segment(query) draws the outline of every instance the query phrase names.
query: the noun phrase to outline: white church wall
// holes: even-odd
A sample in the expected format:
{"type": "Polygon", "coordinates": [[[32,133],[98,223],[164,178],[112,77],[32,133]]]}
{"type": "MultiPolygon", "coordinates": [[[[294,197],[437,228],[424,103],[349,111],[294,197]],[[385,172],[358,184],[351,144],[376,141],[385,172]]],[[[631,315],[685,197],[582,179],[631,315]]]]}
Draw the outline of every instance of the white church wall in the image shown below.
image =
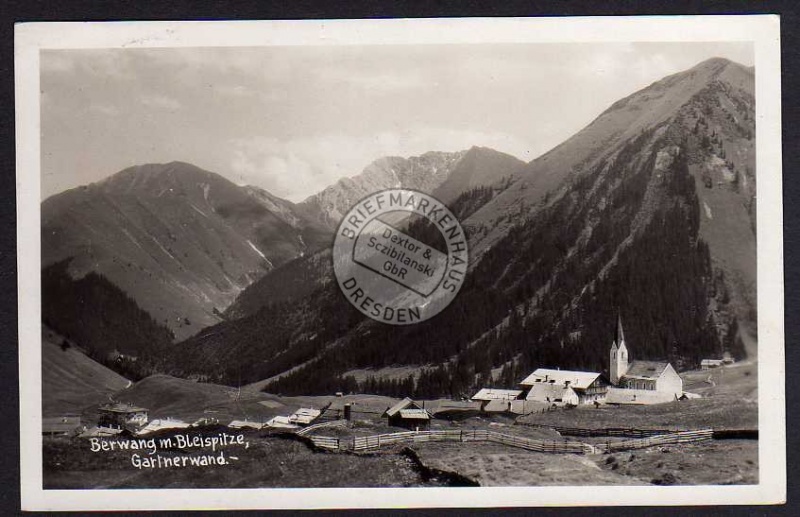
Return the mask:
{"type": "Polygon", "coordinates": [[[611,387],[608,391],[606,398],[606,403],[611,404],[636,404],[645,405],[665,403],[675,400],[675,394],[671,393],[658,391],[620,388],[611,387]]]}
{"type": "Polygon", "coordinates": [[[656,391],[676,395],[680,397],[683,392],[682,380],[670,363],[666,368],[656,382],[656,391]]]}

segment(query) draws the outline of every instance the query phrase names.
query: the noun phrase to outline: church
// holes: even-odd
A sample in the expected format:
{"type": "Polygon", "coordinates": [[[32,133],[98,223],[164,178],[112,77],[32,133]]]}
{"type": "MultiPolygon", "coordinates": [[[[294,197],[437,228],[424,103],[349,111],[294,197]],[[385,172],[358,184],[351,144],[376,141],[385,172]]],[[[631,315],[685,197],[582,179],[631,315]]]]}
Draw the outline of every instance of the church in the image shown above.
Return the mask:
{"type": "Polygon", "coordinates": [[[636,360],[631,362],[620,317],[618,318],[616,332],[611,346],[608,380],[601,373],[540,368],[520,382],[521,391],[518,398],[558,405],[574,405],[600,403],[619,404],[653,404],[667,402],[680,398],[683,394],[682,380],[669,362],[636,360]]]}
{"type": "Polygon", "coordinates": [[[618,318],[616,333],[610,352],[609,379],[613,387],[608,388],[606,403],[638,403],[643,404],[665,402],[679,398],[683,395],[683,389],[682,380],[670,363],[658,361],[629,361],[629,353],[625,340],[621,319],[618,318]]]}

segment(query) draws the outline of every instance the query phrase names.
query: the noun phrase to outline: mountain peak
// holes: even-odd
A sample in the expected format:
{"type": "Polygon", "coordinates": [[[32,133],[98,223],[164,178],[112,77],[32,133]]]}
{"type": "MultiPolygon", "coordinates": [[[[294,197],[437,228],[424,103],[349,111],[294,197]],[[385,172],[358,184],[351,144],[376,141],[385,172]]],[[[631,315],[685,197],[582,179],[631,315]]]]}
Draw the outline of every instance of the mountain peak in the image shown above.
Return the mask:
{"type": "Polygon", "coordinates": [[[700,72],[710,74],[710,78],[716,79],[720,78],[726,81],[735,83],[739,81],[741,77],[747,77],[746,81],[753,76],[754,71],[754,67],[749,67],[728,59],[719,57],[715,57],[706,60],[684,73],[689,74],[700,72]]]}
{"type": "Polygon", "coordinates": [[[340,219],[356,201],[371,193],[389,188],[408,188],[432,193],[448,176],[467,151],[452,152],[430,151],[420,155],[408,157],[388,156],[374,160],[358,175],[341,179],[332,185],[304,200],[298,206],[328,228],[334,229],[339,223],[340,219]]]}
{"type": "Polygon", "coordinates": [[[305,254],[315,251],[329,242],[329,232],[303,217],[293,204],[260,189],[238,186],[221,176],[185,162],[175,161],[130,167],[86,188],[74,189],[48,198],[42,204],[42,263],[47,266],[72,257],[69,273],[78,279],[90,271],[100,274],[135,300],[139,306],[182,338],[220,320],[217,312],[230,304],[240,291],[271,269],[305,254]]]}
{"type": "MultiPolygon", "coordinates": [[[[647,131],[660,127],[679,116],[689,104],[705,95],[737,95],[745,99],[752,98],[754,86],[752,70],[725,58],[710,58],[690,69],[670,75],[614,103],[587,126],[569,139],[531,162],[519,173],[511,186],[471,216],[473,224],[504,231],[508,225],[497,225],[498,218],[505,218],[506,214],[517,212],[524,206],[537,208],[548,192],[554,193],[566,178],[587,169],[618,152],[621,146],[647,131]]],[[[480,252],[480,243],[476,243],[475,254],[480,252]]]]}
{"type": "Polygon", "coordinates": [[[498,155],[505,155],[508,153],[503,153],[494,149],[487,147],[474,145],[464,152],[464,156],[471,155],[479,154],[498,155]]]}
{"type": "Polygon", "coordinates": [[[701,62],[693,67],[692,70],[697,69],[701,69],[718,68],[727,66],[734,63],[734,62],[726,58],[718,57],[712,57],[701,62]]]}
{"type": "Polygon", "coordinates": [[[92,185],[107,193],[128,194],[137,192],[143,195],[161,195],[168,190],[172,192],[184,192],[199,188],[198,185],[207,185],[222,189],[226,191],[235,188],[234,184],[222,176],[186,162],[178,161],[173,161],[166,163],[151,163],[131,166],[92,185]]]}

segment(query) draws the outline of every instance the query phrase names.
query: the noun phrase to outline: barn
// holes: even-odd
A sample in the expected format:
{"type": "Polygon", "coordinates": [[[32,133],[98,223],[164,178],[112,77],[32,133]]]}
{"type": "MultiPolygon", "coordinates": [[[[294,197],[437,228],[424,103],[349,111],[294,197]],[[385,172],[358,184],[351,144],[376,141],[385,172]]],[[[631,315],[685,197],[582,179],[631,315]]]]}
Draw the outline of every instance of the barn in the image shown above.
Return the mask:
{"type": "Polygon", "coordinates": [[[470,398],[472,401],[480,403],[480,410],[489,412],[512,411],[516,401],[522,398],[523,390],[514,390],[490,388],[483,388],[470,398]]]}
{"type": "Polygon", "coordinates": [[[388,418],[388,425],[396,427],[400,427],[412,430],[425,430],[429,428],[430,424],[430,414],[422,407],[410,398],[406,397],[402,401],[387,409],[382,416],[388,418]]]}

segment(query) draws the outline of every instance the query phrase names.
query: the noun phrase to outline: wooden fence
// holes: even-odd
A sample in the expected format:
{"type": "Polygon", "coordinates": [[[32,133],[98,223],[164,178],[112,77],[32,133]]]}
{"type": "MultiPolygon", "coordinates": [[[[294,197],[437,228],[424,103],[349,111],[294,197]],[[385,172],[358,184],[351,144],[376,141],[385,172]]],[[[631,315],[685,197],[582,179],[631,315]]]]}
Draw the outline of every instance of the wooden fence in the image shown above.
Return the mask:
{"type": "Polygon", "coordinates": [[[640,438],[654,436],[659,436],[667,434],[671,434],[684,431],[677,429],[656,429],[618,428],[577,428],[556,426],[541,424],[526,423],[517,421],[516,425],[553,430],[564,436],[599,437],[629,437],[640,438]]]}
{"type": "Polygon", "coordinates": [[[354,438],[352,447],[354,451],[376,450],[382,447],[402,443],[417,443],[451,441],[458,442],[492,442],[539,452],[560,453],[588,453],[586,445],[579,442],[537,440],[485,430],[445,430],[443,431],[414,431],[354,438]]]}
{"type": "Polygon", "coordinates": [[[296,434],[302,436],[306,435],[310,433],[315,430],[322,428],[339,427],[344,427],[348,425],[348,420],[333,420],[331,421],[326,421],[311,425],[297,431],[296,434]]]}
{"type": "Polygon", "coordinates": [[[686,431],[600,444],[590,444],[574,441],[538,440],[486,430],[451,430],[429,431],[411,431],[343,439],[313,435],[304,436],[316,446],[327,450],[354,451],[358,452],[373,451],[392,445],[450,441],[462,443],[469,442],[490,442],[542,453],[553,453],[592,454],[616,452],[662,445],[697,442],[713,439],[713,429],[705,429],[696,431],[686,431]]]}
{"type": "Polygon", "coordinates": [[[353,438],[353,450],[358,451],[379,449],[379,448],[399,443],[418,443],[434,441],[462,441],[461,436],[462,431],[458,430],[444,430],[440,431],[414,431],[359,437],[353,438]]]}
{"type": "Polygon", "coordinates": [[[315,446],[323,449],[332,450],[341,450],[340,439],[333,437],[329,437],[313,435],[304,437],[311,441],[315,446]]]}
{"type": "Polygon", "coordinates": [[[704,429],[695,431],[686,431],[655,436],[645,438],[626,440],[615,442],[609,442],[602,444],[597,444],[594,446],[597,452],[601,453],[606,452],[616,452],[620,451],[645,448],[662,445],[699,442],[713,439],[713,429],[704,429]]]}

